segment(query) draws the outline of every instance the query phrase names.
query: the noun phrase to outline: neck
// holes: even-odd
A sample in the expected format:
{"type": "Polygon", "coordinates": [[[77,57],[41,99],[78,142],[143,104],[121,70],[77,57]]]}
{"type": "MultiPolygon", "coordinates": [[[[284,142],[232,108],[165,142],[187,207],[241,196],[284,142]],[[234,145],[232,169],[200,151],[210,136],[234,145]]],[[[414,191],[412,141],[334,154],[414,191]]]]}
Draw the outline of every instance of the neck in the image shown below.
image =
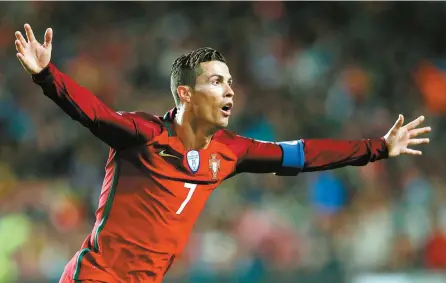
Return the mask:
{"type": "Polygon", "coordinates": [[[215,131],[211,127],[204,125],[189,112],[184,111],[184,107],[180,107],[177,111],[174,122],[174,128],[176,134],[182,142],[186,150],[190,150],[194,149],[197,150],[201,149],[206,148],[209,144],[215,131]]]}

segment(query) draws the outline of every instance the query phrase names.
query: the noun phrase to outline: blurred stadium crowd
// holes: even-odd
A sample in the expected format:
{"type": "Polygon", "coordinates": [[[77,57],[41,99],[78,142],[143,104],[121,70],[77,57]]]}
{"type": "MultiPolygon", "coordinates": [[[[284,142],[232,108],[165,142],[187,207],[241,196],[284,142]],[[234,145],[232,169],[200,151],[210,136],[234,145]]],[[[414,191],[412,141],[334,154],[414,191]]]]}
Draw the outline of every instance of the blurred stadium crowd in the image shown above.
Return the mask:
{"type": "Polygon", "coordinates": [[[289,140],[301,138],[334,138],[353,139],[383,136],[401,113],[409,120],[423,113],[434,130],[430,136],[432,141],[420,158],[403,158],[332,171],[281,178],[271,175],[242,175],[227,181],[214,193],[196,226],[188,246],[167,277],[173,282],[316,282],[339,283],[348,282],[358,274],[420,271],[429,272],[446,272],[446,133],[445,128],[446,98],[446,3],[394,3],[241,2],[33,2],[2,2],[0,9],[0,282],[57,282],[64,266],[91,230],[103,176],[108,148],[57,108],[31,80],[15,57],[14,32],[23,29],[23,23],[30,23],[40,41],[47,26],[54,29],[53,63],[116,110],[149,112],[161,115],[174,106],[169,87],[170,64],[180,54],[201,46],[210,46],[224,52],[234,79],[236,104],[229,129],[260,140],[289,140]]]}

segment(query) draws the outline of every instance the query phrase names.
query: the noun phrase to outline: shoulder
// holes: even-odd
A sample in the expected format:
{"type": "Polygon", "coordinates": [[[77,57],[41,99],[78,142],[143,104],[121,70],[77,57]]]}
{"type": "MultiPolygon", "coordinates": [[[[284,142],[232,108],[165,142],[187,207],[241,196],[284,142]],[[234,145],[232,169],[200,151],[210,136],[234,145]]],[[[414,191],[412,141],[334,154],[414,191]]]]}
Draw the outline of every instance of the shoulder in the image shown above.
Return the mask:
{"type": "Polygon", "coordinates": [[[242,156],[243,155],[248,151],[250,147],[254,140],[239,135],[235,133],[225,129],[221,129],[223,130],[220,130],[214,134],[213,141],[223,144],[229,148],[232,152],[238,156],[242,156]]]}
{"type": "Polygon", "coordinates": [[[225,129],[223,129],[216,132],[213,137],[213,140],[227,145],[234,143],[240,142],[246,139],[247,139],[235,133],[225,129]]]}
{"type": "Polygon", "coordinates": [[[223,144],[228,147],[231,151],[239,157],[243,157],[247,155],[264,156],[273,156],[280,155],[282,152],[281,147],[279,143],[268,141],[257,140],[252,138],[241,136],[227,130],[219,130],[214,136],[215,141],[223,144]]]}
{"type": "Polygon", "coordinates": [[[156,123],[160,125],[164,124],[163,123],[162,117],[148,113],[140,111],[128,112],[122,111],[118,111],[117,113],[122,116],[129,117],[133,119],[137,120],[141,122],[145,121],[146,122],[151,122],[156,123]]]}
{"type": "Polygon", "coordinates": [[[241,144],[250,145],[255,143],[266,144],[277,144],[274,142],[258,140],[255,139],[242,136],[228,130],[224,129],[221,130],[217,131],[214,135],[213,139],[216,141],[229,145],[230,144],[241,144]]]}
{"type": "Polygon", "coordinates": [[[151,132],[155,136],[160,134],[163,130],[165,126],[162,117],[144,112],[140,111],[128,112],[123,111],[119,111],[116,113],[124,117],[132,120],[139,133],[146,133],[151,132]]]}

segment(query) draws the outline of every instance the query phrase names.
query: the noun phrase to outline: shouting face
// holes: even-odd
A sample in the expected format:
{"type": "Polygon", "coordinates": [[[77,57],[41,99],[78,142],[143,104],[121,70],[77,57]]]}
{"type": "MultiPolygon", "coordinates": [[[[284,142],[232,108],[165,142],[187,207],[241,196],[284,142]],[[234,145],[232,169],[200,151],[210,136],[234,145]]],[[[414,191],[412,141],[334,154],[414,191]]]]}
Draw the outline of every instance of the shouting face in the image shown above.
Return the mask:
{"type": "Polygon", "coordinates": [[[194,88],[190,89],[187,101],[187,106],[189,111],[192,112],[196,122],[209,125],[216,128],[223,128],[227,126],[233,104],[234,93],[231,87],[232,83],[232,79],[228,67],[225,63],[218,61],[208,61],[200,64],[196,71],[197,76],[194,88]]]}

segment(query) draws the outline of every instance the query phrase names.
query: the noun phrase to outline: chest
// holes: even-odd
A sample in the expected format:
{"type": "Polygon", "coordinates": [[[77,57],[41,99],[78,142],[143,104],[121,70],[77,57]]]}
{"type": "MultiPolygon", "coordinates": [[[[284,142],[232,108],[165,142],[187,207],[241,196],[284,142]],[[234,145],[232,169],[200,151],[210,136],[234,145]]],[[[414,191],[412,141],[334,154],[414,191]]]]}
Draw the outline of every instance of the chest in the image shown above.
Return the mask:
{"type": "Polygon", "coordinates": [[[125,152],[120,154],[119,162],[120,166],[119,175],[119,182],[121,187],[118,194],[120,199],[126,199],[142,209],[151,211],[150,215],[157,215],[160,211],[164,218],[174,220],[192,219],[196,217],[211,193],[221,182],[234,172],[237,160],[221,146],[211,146],[204,150],[196,151],[197,150],[185,151],[168,143],[159,143],[155,142],[140,148],[125,152]]]}
{"type": "Polygon", "coordinates": [[[214,143],[211,142],[207,148],[199,150],[186,150],[174,138],[165,140],[161,139],[127,153],[125,158],[139,170],[141,175],[152,175],[158,178],[162,178],[190,183],[205,184],[218,184],[233,173],[237,164],[237,159],[235,155],[222,144],[214,143]]]}

